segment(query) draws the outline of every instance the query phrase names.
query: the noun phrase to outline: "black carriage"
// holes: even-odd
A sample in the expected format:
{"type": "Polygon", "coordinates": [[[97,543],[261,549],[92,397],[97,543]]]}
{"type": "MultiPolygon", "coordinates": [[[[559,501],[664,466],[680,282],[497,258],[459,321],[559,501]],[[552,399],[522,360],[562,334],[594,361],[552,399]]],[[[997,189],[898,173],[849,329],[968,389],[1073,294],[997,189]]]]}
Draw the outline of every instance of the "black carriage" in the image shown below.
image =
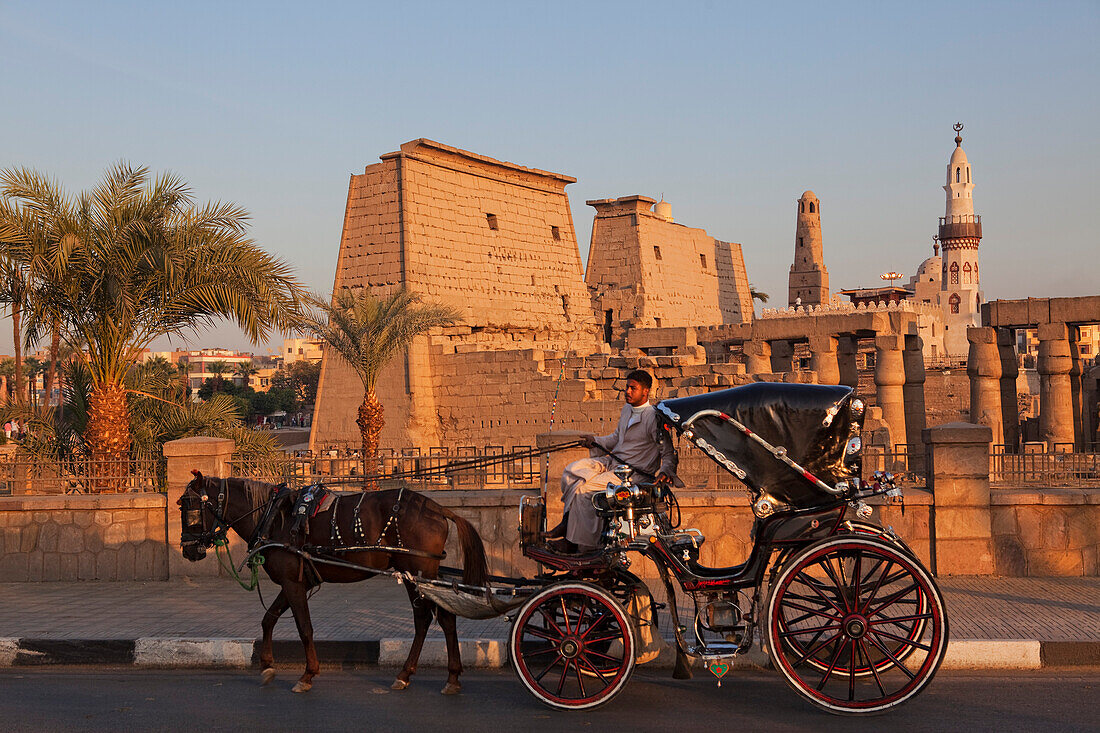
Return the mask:
{"type": "MultiPolygon", "coordinates": [[[[547,548],[545,498],[525,497],[521,509],[521,550],[546,570],[536,578],[492,590],[471,590],[485,613],[514,612],[509,641],[511,660],[519,680],[542,702],[559,709],[587,709],[606,703],[623,689],[644,649],[640,637],[653,638],[658,618],[646,585],[629,570],[633,554],[652,560],[667,596],[677,655],[676,676],[691,676],[688,660],[697,659],[720,679],[733,659],[760,642],[789,686],[810,702],[836,714],[869,714],[885,711],[914,697],[930,683],[943,658],[949,636],[943,599],[930,572],[891,531],[865,521],[872,513],[863,500],[881,495],[889,502],[902,502],[901,492],[888,474],[876,474],[874,482],[861,481],[861,434],[864,406],[849,387],[760,383],[702,395],[665,400],[655,407],[666,429],[676,432],[747,486],[754,518],[750,556],[738,566],[715,568],[700,564],[701,532],[679,526],[679,509],[671,488],[639,480],[627,466],[615,470],[620,481],[592,499],[607,522],[602,548],[588,555],[564,555],[547,548]],[[689,609],[681,618],[677,598],[689,609]]],[[[437,581],[422,588],[446,605],[456,599],[437,581]]]]}

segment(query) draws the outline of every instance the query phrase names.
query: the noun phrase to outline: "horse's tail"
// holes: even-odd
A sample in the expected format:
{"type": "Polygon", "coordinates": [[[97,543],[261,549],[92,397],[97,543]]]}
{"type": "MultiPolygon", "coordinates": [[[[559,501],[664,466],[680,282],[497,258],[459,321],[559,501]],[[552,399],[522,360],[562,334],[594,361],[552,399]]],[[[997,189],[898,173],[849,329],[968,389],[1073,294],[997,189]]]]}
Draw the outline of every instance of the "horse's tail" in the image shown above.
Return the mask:
{"type": "Polygon", "coordinates": [[[487,562],[483,542],[478,532],[470,522],[447,508],[440,506],[441,513],[455,523],[458,533],[458,538],[463,556],[463,583],[473,586],[483,586],[487,584],[488,574],[487,562]]]}

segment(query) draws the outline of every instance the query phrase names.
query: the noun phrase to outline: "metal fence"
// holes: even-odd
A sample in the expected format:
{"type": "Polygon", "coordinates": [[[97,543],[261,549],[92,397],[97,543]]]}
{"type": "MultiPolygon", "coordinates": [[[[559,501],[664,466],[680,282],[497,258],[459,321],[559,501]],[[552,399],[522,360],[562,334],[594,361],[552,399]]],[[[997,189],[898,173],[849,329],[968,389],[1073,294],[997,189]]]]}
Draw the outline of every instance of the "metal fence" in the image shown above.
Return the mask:
{"type": "Polygon", "coordinates": [[[1100,452],[1078,453],[1071,452],[1072,446],[1067,444],[1050,450],[1045,447],[1037,450],[1029,446],[1022,452],[1007,452],[1004,445],[993,445],[990,463],[990,482],[993,487],[1005,488],[1031,486],[1071,488],[1100,487],[1100,452]]]}
{"type": "Polygon", "coordinates": [[[425,452],[415,448],[380,451],[378,463],[370,471],[359,452],[338,449],[319,451],[300,451],[273,459],[252,459],[237,457],[230,461],[230,475],[275,483],[285,482],[293,486],[301,486],[320,481],[327,485],[351,489],[363,488],[368,475],[377,476],[381,488],[400,484],[419,489],[524,488],[537,487],[540,481],[541,457],[537,455],[510,457],[511,453],[526,453],[534,450],[529,446],[511,446],[490,445],[479,447],[433,448],[425,452]]]}
{"type": "Polygon", "coordinates": [[[165,469],[163,459],[152,458],[121,461],[108,461],[83,458],[71,458],[63,460],[46,460],[17,455],[10,460],[0,461],[0,495],[20,495],[159,492],[164,490],[165,469]]]}

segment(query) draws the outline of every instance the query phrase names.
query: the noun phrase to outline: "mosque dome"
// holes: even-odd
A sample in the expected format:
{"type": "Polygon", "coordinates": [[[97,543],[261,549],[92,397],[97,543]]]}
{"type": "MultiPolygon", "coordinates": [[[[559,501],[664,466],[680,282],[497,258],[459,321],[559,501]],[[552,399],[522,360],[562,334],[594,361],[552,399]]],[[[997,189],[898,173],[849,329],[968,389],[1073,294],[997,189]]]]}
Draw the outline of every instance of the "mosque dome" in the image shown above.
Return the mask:
{"type": "Polygon", "coordinates": [[[671,204],[663,199],[663,198],[655,204],[653,209],[655,214],[665,220],[670,222],[674,221],[671,212],[671,204]]]}
{"type": "Polygon", "coordinates": [[[802,195],[799,200],[813,200],[817,201],[819,199],[812,190],[806,190],[802,195]]]}
{"type": "Polygon", "coordinates": [[[928,258],[921,263],[917,271],[917,278],[922,281],[929,276],[939,279],[942,271],[942,257],[935,255],[928,258]]]}

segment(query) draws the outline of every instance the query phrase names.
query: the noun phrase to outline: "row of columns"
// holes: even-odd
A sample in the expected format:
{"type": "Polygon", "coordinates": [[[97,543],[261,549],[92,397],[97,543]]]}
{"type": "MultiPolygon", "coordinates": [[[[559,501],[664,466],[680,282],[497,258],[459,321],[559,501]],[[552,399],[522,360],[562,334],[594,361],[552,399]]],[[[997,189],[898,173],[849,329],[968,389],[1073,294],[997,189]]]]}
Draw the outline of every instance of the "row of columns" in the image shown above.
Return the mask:
{"type": "MultiPolygon", "coordinates": [[[[993,443],[1016,447],[1019,441],[1019,419],[1016,382],[1018,375],[1018,360],[1015,345],[1015,328],[976,327],[968,329],[969,350],[968,365],[971,395],[971,422],[989,426],[993,430],[993,443]]],[[[1038,325],[1039,352],[1036,367],[1040,383],[1039,437],[1051,450],[1060,445],[1072,445],[1079,449],[1083,438],[1082,387],[1082,366],[1078,347],[1077,328],[1063,323],[1047,323],[1038,325]]]]}
{"type": "MultiPolygon", "coordinates": [[[[878,405],[882,408],[882,416],[890,431],[892,445],[909,445],[910,456],[921,453],[921,432],[926,425],[924,390],[925,374],[921,339],[917,336],[881,334],[874,337],[876,357],[874,375],[878,405]]],[[[860,340],[854,335],[812,335],[807,338],[810,354],[810,368],[815,371],[821,384],[842,384],[856,388],[858,381],[857,354],[860,340]]],[[[793,371],[793,347],[787,340],[754,340],[743,343],[747,373],[772,373],[793,371]]]]}

